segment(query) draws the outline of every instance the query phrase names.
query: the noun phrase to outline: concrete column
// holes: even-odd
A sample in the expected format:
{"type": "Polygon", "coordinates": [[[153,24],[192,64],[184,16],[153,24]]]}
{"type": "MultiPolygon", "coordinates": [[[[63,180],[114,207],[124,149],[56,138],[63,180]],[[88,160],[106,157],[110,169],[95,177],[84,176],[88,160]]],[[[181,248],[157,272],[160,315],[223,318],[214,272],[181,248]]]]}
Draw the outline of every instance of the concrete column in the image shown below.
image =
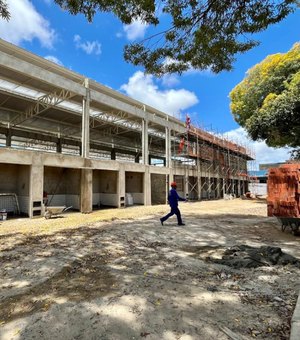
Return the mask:
{"type": "Polygon", "coordinates": [[[135,156],[135,163],[139,163],[139,153],[136,153],[135,156]]]}
{"type": "Polygon", "coordinates": [[[165,145],[166,163],[166,167],[170,168],[171,166],[171,134],[170,129],[166,127],[165,130],[165,137],[166,135],[165,141],[165,145]]]}
{"type": "Polygon", "coordinates": [[[237,157],[238,169],[238,182],[237,186],[238,184],[237,193],[238,197],[241,197],[241,174],[240,163],[240,159],[241,158],[237,157]]]}
{"type": "Polygon", "coordinates": [[[59,138],[57,143],[56,144],[56,151],[57,153],[61,153],[62,151],[62,143],[61,138],[59,138]]]}
{"type": "Polygon", "coordinates": [[[170,175],[166,175],[165,179],[166,181],[165,185],[166,191],[165,203],[169,202],[168,201],[168,196],[170,188],[170,184],[169,186],[170,182],[169,183],[170,179],[170,175]]]}
{"type": "Polygon", "coordinates": [[[217,198],[221,198],[221,180],[219,175],[218,174],[217,181],[217,198]]]}
{"type": "Polygon", "coordinates": [[[84,85],[86,89],[86,95],[83,99],[82,116],[82,146],[81,155],[84,159],[89,157],[89,119],[90,99],[90,94],[88,78],[86,78],[84,84],[84,85]]]}
{"type": "Polygon", "coordinates": [[[80,211],[83,213],[88,213],[92,212],[92,202],[93,184],[92,186],[93,180],[93,173],[92,169],[81,169],[81,185],[80,206],[80,211]]]}
{"type": "Polygon", "coordinates": [[[237,189],[238,191],[237,185],[238,181],[234,179],[232,181],[233,186],[232,187],[232,191],[233,195],[237,196],[237,189]]]}
{"type": "Polygon", "coordinates": [[[245,181],[243,181],[243,194],[244,194],[249,191],[249,181],[247,180],[245,181]]]}
{"type": "Polygon", "coordinates": [[[144,205],[151,205],[151,176],[148,165],[145,169],[144,176],[144,205]]]}
{"type": "Polygon", "coordinates": [[[121,164],[120,166],[118,182],[117,189],[119,200],[118,205],[119,209],[121,207],[125,207],[125,199],[126,187],[126,183],[125,170],[123,165],[121,164]]]}
{"type": "Polygon", "coordinates": [[[33,158],[33,163],[30,168],[29,199],[29,210],[28,208],[30,218],[35,217],[42,216],[44,211],[43,205],[43,197],[44,175],[44,168],[42,160],[40,155],[33,158]]]}
{"type": "Polygon", "coordinates": [[[241,183],[242,183],[239,177],[238,182],[238,186],[237,191],[238,197],[241,197],[241,183]]]}
{"type": "Polygon", "coordinates": [[[197,171],[197,199],[200,200],[201,200],[202,185],[201,180],[201,162],[199,156],[199,148],[198,139],[197,141],[196,149],[197,157],[196,161],[197,171]]]}
{"type": "Polygon", "coordinates": [[[188,174],[184,176],[184,197],[187,198],[189,197],[189,178],[188,174]]]}
{"type": "Polygon", "coordinates": [[[11,133],[11,129],[9,129],[7,130],[6,139],[6,147],[11,147],[11,139],[12,135],[11,133]]]}
{"type": "Polygon", "coordinates": [[[211,181],[211,174],[209,169],[208,177],[207,182],[208,180],[208,199],[211,199],[211,186],[212,188],[211,181]]]}
{"type": "Polygon", "coordinates": [[[173,169],[171,168],[169,168],[169,175],[166,175],[166,203],[168,199],[168,195],[170,190],[170,186],[171,182],[175,181],[174,180],[174,176],[173,169]]]}
{"type": "Polygon", "coordinates": [[[116,154],[115,149],[112,149],[111,152],[111,160],[116,160],[116,154]]]}
{"type": "Polygon", "coordinates": [[[201,200],[202,184],[201,183],[201,173],[198,172],[197,177],[197,184],[198,200],[201,200]]]}
{"type": "Polygon", "coordinates": [[[147,119],[143,119],[142,122],[142,156],[143,164],[148,165],[149,148],[148,143],[148,121],[147,119]]]}
{"type": "Polygon", "coordinates": [[[225,176],[223,179],[223,197],[227,192],[227,180],[225,176]]]}

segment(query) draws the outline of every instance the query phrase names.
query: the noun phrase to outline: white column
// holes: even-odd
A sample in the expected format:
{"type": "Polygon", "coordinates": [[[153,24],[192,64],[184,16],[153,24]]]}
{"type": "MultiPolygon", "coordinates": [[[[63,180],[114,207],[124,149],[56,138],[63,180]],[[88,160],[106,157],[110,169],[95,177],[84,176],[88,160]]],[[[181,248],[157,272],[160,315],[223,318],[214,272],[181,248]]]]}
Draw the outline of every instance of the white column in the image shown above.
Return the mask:
{"type": "Polygon", "coordinates": [[[201,168],[200,151],[199,147],[198,138],[197,136],[197,143],[196,148],[197,158],[196,163],[197,161],[197,187],[198,195],[197,199],[200,200],[201,200],[202,185],[201,180],[201,173],[202,175],[201,168]]]}
{"type": "Polygon", "coordinates": [[[80,206],[80,211],[83,213],[88,213],[92,212],[92,206],[93,186],[93,173],[92,169],[81,169],[81,185],[80,206]]]}
{"type": "Polygon", "coordinates": [[[143,184],[144,190],[144,206],[151,205],[151,175],[149,169],[149,167],[145,167],[144,178],[144,186],[143,184]]]}
{"type": "Polygon", "coordinates": [[[119,172],[117,189],[119,201],[118,204],[118,208],[125,207],[125,200],[126,186],[126,182],[125,169],[123,164],[120,164],[119,172]]]}
{"type": "Polygon", "coordinates": [[[148,121],[147,119],[143,119],[142,122],[142,161],[144,165],[148,165],[149,163],[149,157],[148,140],[148,121]]]}
{"type": "Polygon", "coordinates": [[[217,198],[221,198],[221,179],[218,173],[217,180],[217,198]]]}
{"type": "Polygon", "coordinates": [[[165,151],[166,157],[166,167],[170,168],[171,166],[171,135],[170,130],[167,126],[165,129],[165,147],[166,153],[165,151]]]}
{"type": "Polygon", "coordinates": [[[83,97],[82,114],[82,155],[80,155],[84,158],[88,158],[89,156],[89,120],[90,100],[90,96],[89,83],[88,78],[86,78],[84,84],[84,85],[86,89],[86,95],[87,96],[83,97]]]}
{"type": "Polygon", "coordinates": [[[201,180],[201,174],[202,173],[198,172],[197,176],[197,180],[198,196],[198,200],[201,200],[201,193],[202,189],[201,180]]]}
{"type": "Polygon", "coordinates": [[[38,154],[33,157],[33,162],[31,166],[30,173],[29,199],[29,217],[31,218],[35,216],[41,216],[43,212],[43,197],[44,175],[44,168],[41,156],[38,154]]]}
{"type": "Polygon", "coordinates": [[[187,198],[189,197],[189,172],[188,167],[185,168],[184,183],[184,197],[187,198]]]}

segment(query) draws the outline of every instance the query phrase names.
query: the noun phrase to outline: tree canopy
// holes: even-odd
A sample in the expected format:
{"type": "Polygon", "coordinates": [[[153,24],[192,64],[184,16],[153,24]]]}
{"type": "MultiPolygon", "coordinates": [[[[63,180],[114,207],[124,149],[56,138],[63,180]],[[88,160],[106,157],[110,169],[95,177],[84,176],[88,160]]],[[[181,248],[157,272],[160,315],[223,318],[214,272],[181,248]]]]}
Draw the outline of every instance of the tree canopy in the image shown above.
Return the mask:
{"type": "Polygon", "coordinates": [[[230,107],[236,122],[246,129],[250,137],[254,140],[264,140],[268,146],[277,147],[284,147],[286,146],[296,148],[294,151],[294,158],[299,154],[300,146],[300,43],[297,43],[286,53],[270,55],[260,63],[256,65],[248,71],[245,79],[234,88],[230,94],[231,103],[230,107]]]}
{"type": "Polygon", "coordinates": [[[10,16],[9,9],[8,11],[8,6],[6,0],[0,0],[0,17],[6,20],[9,20],[10,16]]]}
{"type": "MultiPolygon", "coordinates": [[[[75,15],[81,13],[91,22],[97,12],[111,12],[120,19],[123,24],[129,24],[137,20],[156,27],[157,32],[140,42],[135,42],[125,46],[124,53],[125,60],[135,65],[143,66],[147,72],[159,76],[166,73],[182,72],[191,68],[200,69],[210,69],[216,73],[226,70],[231,70],[237,53],[244,53],[259,43],[250,35],[264,30],[271,24],[281,21],[299,5],[299,0],[233,0],[229,1],[211,0],[130,0],[54,0],[59,6],[75,15]],[[170,24],[163,29],[159,25],[162,21],[170,24]]],[[[1,11],[1,6],[5,11],[5,0],[0,0],[0,16],[5,17],[5,12],[1,11]]]]}

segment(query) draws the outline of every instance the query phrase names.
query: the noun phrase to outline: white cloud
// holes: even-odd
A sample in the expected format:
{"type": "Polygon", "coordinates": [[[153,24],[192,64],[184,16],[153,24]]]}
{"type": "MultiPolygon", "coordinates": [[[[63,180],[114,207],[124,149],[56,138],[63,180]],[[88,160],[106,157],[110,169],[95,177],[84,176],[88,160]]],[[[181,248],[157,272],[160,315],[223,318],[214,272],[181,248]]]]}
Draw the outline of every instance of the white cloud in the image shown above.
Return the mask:
{"type": "Polygon", "coordinates": [[[82,49],[85,53],[89,54],[89,55],[93,53],[97,55],[100,55],[102,51],[101,50],[101,45],[98,41],[94,41],[90,42],[91,41],[82,42],[81,38],[79,35],[75,35],[74,37],[74,41],[77,49],[82,49]]]}
{"type": "Polygon", "coordinates": [[[8,5],[11,16],[9,21],[4,20],[0,20],[0,37],[12,43],[19,45],[23,41],[31,41],[34,39],[38,39],[42,45],[48,48],[51,48],[55,39],[55,32],[50,26],[49,22],[40,14],[37,11],[33,5],[29,0],[7,0],[8,5]]]}
{"type": "Polygon", "coordinates": [[[128,40],[132,41],[139,38],[144,38],[147,27],[148,29],[148,24],[146,24],[139,20],[136,20],[131,23],[132,24],[126,25],[124,25],[123,28],[124,31],[128,40]]]}
{"type": "Polygon", "coordinates": [[[125,91],[127,95],[131,97],[170,115],[177,116],[181,111],[186,109],[198,103],[198,99],[195,93],[189,91],[184,89],[180,89],[176,90],[172,89],[163,91],[162,92],[154,82],[154,77],[151,75],[146,75],[142,72],[138,71],[129,79],[128,83],[121,86],[121,90],[125,91]]]}
{"type": "Polygon", "coordinates": [[[171,87],[179,84],[180,82],[178,78],[179,77],[174,74],[165,74],[161,79],[162,84],[167,87],[171,87]]]}
{"type": "Polygon", "coordinates": [[[268,147],[265,142],[252,141],[247,135],[246,131],[241,127],[237,128],[237,129],[229,131],[224,134],[226,138],[227,136],[231,140],[239,144],[244,146],[252,151],[256,161],[255,160],[256,165],[255,168],[258,169],[258,165],[261,164],[272,163],[283,162],[291,158],[289,152],[292,148],[276,148],[268,147]]]}
{"type": "Polygon", "coordinates": [[[50,56],[45,56],[44,58],[61,66],[64,64],[59,60],[59,59],[54,56],[48,55],[50,56]]]}

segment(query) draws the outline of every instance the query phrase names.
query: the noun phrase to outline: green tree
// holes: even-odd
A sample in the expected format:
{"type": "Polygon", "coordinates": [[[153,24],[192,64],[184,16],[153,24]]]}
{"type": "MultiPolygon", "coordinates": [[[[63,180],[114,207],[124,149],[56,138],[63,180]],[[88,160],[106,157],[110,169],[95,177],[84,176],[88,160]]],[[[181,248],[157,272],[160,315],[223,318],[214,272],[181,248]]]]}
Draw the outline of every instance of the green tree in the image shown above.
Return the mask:
{"type": "Polygon", "coordinates": [[[244,80],[233,89],[230,94],[231,104],[230,103],[231,111],[237,123],[244,127],[253,140],[264,140],[268,146],[277,147],[291,147],[296,148],[293,153],[294,159],[300,155],[300,59],[300,43],[296,43],[288,53],[270,55],[264,60],[249,70],[244,80]]]}
{"type": "Polygon", "coordinates": [[[0,17],[6,20],[9,20],[10,16],[10,14],[8,8],[7,2],[4,0],[0,0],[0,17]]]}
{"type": "MultiPolygon", "coordinates": [[[[166,73],[182,72],[190,68],[201,69],[209,68],[216,73],[225,70],[231,70],[237,53],[244,53],[259,43],[251,38],[251,34],[265,30],[269,25],[281,21],[299,5],[299,0],[189,0],[71,0],[54,0],[59,6],[75,15],[80,13],[84,15],[88,21],[92,21],[94,16],[98,12],[111,12],[125,24],[130,24],[137,19],[156,28],[157,32],[144,40],[125,46],[124,53],[125,60],[135,65],[143,66],[147,72],[159,76],[166,73]],[[160,23],[163,17],[163,22],[169,22],[169,26],[162,29],[160,23]]],[[[5,0],[0,0],[0,10],[6,10],[5,0]]],[[[2,17],[7,16],[6,12],[1,11],[2,17]]]]}
{"type": "Polygon", "coordinates": [[[201,69],[209,68],[216,73],[225,70],[231,70],[236,54],[245,52],[258,44],[258,42],[245,37],[265,29],[270,25],[280,21],[295,10],[298,0],[233,0],[229,1],[211,0],[114,0],[55,0],[56,3],[73,14],[83,13],[90,22],[97,11],[112,12],[125,24],[129,24],[138,19],[145,23],[159,27],[160,19],[167,16],[170,24],[164,31],[160,31],[142,41],[131,44],[125,46],[124,53],[125,60],[135,65],[143,66],[147,72],[159,76],[167,73],[182,72],[190,68],[201,69]]]}

